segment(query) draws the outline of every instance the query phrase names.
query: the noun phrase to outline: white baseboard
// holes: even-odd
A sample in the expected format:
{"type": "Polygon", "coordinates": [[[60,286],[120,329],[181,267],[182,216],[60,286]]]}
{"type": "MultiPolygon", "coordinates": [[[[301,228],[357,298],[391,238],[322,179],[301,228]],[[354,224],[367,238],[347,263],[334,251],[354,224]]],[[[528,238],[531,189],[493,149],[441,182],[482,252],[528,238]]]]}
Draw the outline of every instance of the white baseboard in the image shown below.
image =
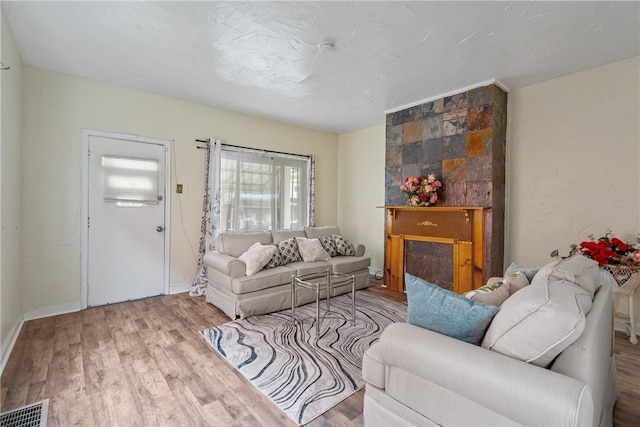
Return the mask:
{"type": "Polygon", "coordinates": [[[181,293],[190,291],[192,284],[190,283],[175,283],[170,285],[169,295],[174,294],[181,293]]]}
{"type": "Polygon", "coordinates": [[[55,306],[44,307],[34,310],[29,311],[24,313],[23,317],[24,321],[31,320],[63,314],[80,311],[81,309],[81,304],[78,300],[78,302],[63,304],[55,306]]]}
{"type": "Polygon", "coordinates": [[[9,339],[7,344],[5,348],[2,348],[1,362],[0,369],[0,377],[4,369],[14,347],[20,332],[24,323],[23,318],[19,318],[14,324],[11,329],[9,335],[9,339]]]}
{"type": "Polygon", "coordinates": [[[383,270],[378,268],[370,267],[368,267],[369,273],[369,274],[373,275],[377,275],[379,276],[383,274],[383,270]]]}

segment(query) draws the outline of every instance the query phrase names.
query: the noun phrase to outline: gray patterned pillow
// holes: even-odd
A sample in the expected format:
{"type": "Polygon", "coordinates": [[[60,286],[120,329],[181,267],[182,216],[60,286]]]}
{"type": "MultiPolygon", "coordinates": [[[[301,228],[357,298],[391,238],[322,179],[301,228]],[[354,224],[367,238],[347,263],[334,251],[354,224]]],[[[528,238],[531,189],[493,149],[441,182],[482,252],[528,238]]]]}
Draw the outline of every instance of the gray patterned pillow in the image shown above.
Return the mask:
{"type": "Polygon", "coordinates": [[[282,265],[294,262],[302,261],[295,238],[295,236],[286,240],[274,243],[280,254],[282,258],[282,265]]]}
{"type": "Polygon", "coordinates": [[[276,250],[273,255],[264,268],[267,269],[276,267],[284,264],[282,257],[279,250],[276,250]]]}
{"type": "Polygon", "coordinates": [[[351,243],[346,240],[340,235],[333,234],[332,237],[335,243],[338,254],[346,256],[355,256],[355,249],[351,243]]]}
{"type": "Polygon", "coordinates": [[[319,236],[319,240],[322,246],[329,254],[332,257],[338,256],[339,254],[337,250],[335,242],[332,236],[319,236]]]}

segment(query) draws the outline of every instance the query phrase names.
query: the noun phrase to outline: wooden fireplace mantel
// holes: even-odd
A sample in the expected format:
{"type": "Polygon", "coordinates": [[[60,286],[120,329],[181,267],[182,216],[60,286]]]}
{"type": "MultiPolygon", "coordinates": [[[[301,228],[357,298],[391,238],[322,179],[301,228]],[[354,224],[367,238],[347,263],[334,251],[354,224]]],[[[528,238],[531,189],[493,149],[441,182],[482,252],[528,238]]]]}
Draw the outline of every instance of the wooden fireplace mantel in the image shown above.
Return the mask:
{"type": "Polygon", "coordinates": [[[463,293],[484,285],[485,213],[490,207],[425,207],[403,206],[378,206],[387,210],[387,222],[385,256],[385,283],[388,289],[400,292],[404,291],[405,261],[405,241],[410,240],[449,244],[453,245],[453,290],[458,293],[463,293]]]}

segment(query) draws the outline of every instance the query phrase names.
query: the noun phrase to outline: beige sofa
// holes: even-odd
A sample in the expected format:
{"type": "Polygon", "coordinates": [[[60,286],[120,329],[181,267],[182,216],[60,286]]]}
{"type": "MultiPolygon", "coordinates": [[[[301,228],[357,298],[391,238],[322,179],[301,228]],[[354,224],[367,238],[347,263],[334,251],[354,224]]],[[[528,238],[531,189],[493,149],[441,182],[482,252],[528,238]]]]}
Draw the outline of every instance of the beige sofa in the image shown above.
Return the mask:
{"type": "MultiPolygon", "coordinates": [[[[321,236],[341,235],[339,228],[334,226],[327,227],[307,227],[302,230],[284,230],[267,232],[221,233],[218,237],[218,250],[206,253],[203,260],[207,267],[208,282],[206,296],[206,300],[220,309],[232,319],[268,313],[291,307],[291,286],[292,276],[309,274],[327,271],[355,276],[355,289],[362,289],[370,286],[369,273],[370,257],[365,255],[366,247],[362,244],[353,244],[354,256],[333,256],[325,261],[300,261],[270,268],[265,268],[250,276],[246,274],[246,264],[237,259],[257,242],[267,245],[293,238],[317,239],[321,236]]],[[[305,304],[315,300],[315,293],[306,289],[300,289],[298,293],[298,304],[305,304]]],[[[350,291],[350,286],[336,288],[336,295],[350,291]]]]}
{"type": "MultiPolygon", "coordinates": [[[[530,304],[536,293],[555,307],[556,291],[567,291],[568,277],[551,279],[550,268],[544,268],[534,278],[531,285],[515,293],[502,305],[485,334],[481,347],[406,323],[391,324],[383,333],[379,341],[366,352],[363,362],[363,376],[367,383],[364,401],[364,422],[365,426],[438,425],[442,426],[459,425],[603,426],[611,426],[613,409],[617,396],[615,386],[615,366],[612,354],[612,286],[605,273],[598,272],[600,286],[595,293],[589,311],[573,332],[582,330],[574,341],[544,367],[504,354],[518,347],[511,341],[511,348],[495,351],[488,342],[495,342],[496,335],[508,329],[514,331],[527,322],[525,318],[545,310],[541,304],[536,310],[530,304]],[[554,280],[557,290],[544,285],[554,280]],[[530,311],[523,316],[518,310],[530,311]],[[510,327],[505,327],[505,322],[512,322],[510,327]],[[514,298],[526,290],[518,299],[514,298]]],[[[531,318],[540,326],[533,326],[521,340],[525,346],[554,327],[552,321],[549,325],[543,320],[531,318]]],[[[586,294],[578,292],[574,296],[574,306],[586,294]]]]}

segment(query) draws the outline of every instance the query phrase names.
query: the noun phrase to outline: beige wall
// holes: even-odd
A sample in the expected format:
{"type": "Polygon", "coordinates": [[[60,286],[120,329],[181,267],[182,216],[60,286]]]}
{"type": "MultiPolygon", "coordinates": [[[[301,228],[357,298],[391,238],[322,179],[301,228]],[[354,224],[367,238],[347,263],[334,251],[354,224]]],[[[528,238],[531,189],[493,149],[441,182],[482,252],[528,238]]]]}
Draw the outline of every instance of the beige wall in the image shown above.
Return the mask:
{"type": "Polygon", "coordinates": [[[318,224],[333,224],[337,222],[336,167],[338,160],[338,135],[294,126],[193,103],[35,68],[24,67],[24,119],[23,140],[24,182],[23,205],[23,299],[25,312],[48,307],[67,307],[80,302],[81,188],[81,130],[85,128],[173,140],[171,224],[171,285],[178,286],[190,283],[195,273],[202,203],[204,152],[196,149],[195,138],[216,137],[230,144],[296,153],[316,155],[316,216],[318,224]],[[181,196],[175,193],[175,182],[183,183],[186,191],[181,196]]]}
{"type": "Polygon", "coordinates": [[[375,270],[382,270],[384,266],[384,209],[375,208],[384,204],[385,136],[385,124],[339,135],[338,168],[338,223],[342,232],[348,239],[365,244],[372,258],[371,267],[375,270]]]}
{"type": "MultiPolygon", "coordinates": [[[[507,210],[506,265],[512,261],[528,266],[542,265],[552,261],[548,254],[555,248],[566,254],[570,244],[585,241],[590,233],[598,237],[610,228],[617,236],[633,240],[640,229],[640,189],[639,185],[640,157],[640,57],[635,57],[513,91],[509,96],[507,159],[507,210]]],[[[636,306],[640,309],[640,295],[636,295],[636,306]]]]}
{"type": "MultiPolygon", "coordinates": [[[[184,195],[172,194],[172,225],[171,284],[188,284],[194,275],[201,204],[203,152],[195,149],[194,138],[217,137],[230,144],[317,155],[317,225],[338,224],[348,238],[365,243],[372,256],[372,268],[382,269],[384,246],[384,211],[375,207],[384,204],[384,124],[340,135],[306,129],[161,96],[25,66],[23,74],[23,193],[22,274],[24,311],[80,302],[80,134],[82,127],[173,140],[172,191],[177,181],[185,185],[184,195]]],[[[607,228],[628,239],[639,231],[640,203],[639,61],[637,57],[512,91],[510,98],[508,127],[506,264],[513,261],[526,265],[540,265],[550,261],[549,253],[556,248],[566,252],[570,243],[582,241],[590,233],[600,234],[607,228]]],[[[3,108],[3,224],[5,200],[5,112],[3,108]]],[[[3,269],[3,339],[5,331],[5,285],[3,269]]],[[[3,50],[6,43],[3,24],[3,50]]],[[[14,284],[20,280],[18,269],[14,284]]],[[[3,104],[6,98],[3,85],[3,104]]]]}
{"type": "Polygon", "coordinates": [[[21,199],[21,129],[22,95],[22,65],[11,33],[3,12],[1,12],[1,44],[0,57],[4,64],[12,69],[0,71],[0,97],[1,101],[0,122],[1,133],[0,156],[0,168],[1,174],[0,183],[0,233],[1,247],[0,251],[1,263],[0,295],[1,305],[0,331],[2,355],[2,367],[6,361],[8,347],[21,322],[23,310],[20,289],[20,232],[22,225],[20,213],[21,199]]]}
{"type": "Polygon", "coordinates": [[[607,228],[623,238],[634,238],[639,230],[639,202],[640,198],[639,175],[640,135],[638,124],[640,115],[639,56],[548,81],[511,92],[509,112],[509,134],[507,150],[507,196],[508,216],[506,262],[514,261],[527,265],[537,265],[550,261],[549,253],[556,248],[566,253],[570,244],[585,240],[589,234],[602,235],[607,228]]]}

